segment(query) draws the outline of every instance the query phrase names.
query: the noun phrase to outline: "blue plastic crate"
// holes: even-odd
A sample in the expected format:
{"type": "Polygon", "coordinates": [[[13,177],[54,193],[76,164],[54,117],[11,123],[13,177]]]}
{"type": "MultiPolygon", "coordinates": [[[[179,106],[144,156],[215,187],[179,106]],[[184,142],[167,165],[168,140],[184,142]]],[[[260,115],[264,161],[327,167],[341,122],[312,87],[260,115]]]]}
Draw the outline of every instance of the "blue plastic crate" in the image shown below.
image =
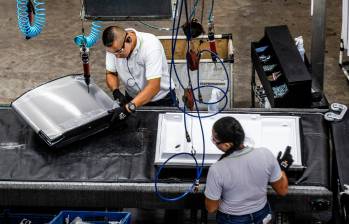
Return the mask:
{"type": "Polygon", "coordinates": [[[11,211],[5,210],[4,212],[0,214],[0,224],[21,224],[19,223],[28,224],[46,224],[50,222],[54,217],[54,215],[46,214],[25,213],[18,213],[11,211]]]}
{"type": "Polygon", "coordinates": [[[48,224],[64,224],[66,223],[66,219],[69,219],[69,223],[73,221],[76,217],[79,217],[84,221],[95,224],[108,224],[108,221],[117,221],[121,223],[119,224],[131,224],[131,213],[127,212],[111,212],[89,211],[62,211],[48,224]]]}

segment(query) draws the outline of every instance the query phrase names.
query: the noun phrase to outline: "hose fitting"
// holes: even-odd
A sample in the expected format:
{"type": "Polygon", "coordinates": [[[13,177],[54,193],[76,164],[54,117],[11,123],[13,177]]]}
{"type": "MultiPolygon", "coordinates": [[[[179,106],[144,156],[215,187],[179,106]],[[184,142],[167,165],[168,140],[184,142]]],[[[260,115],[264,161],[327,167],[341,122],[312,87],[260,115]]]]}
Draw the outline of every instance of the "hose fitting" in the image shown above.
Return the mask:
{"type": "Polygon", "coordinates": [[[199,184],[199,179],[196,179],[195,182],[193,190],[194,193],[198,193],[199,192],[199,188],[200,182],[199,184]]]}

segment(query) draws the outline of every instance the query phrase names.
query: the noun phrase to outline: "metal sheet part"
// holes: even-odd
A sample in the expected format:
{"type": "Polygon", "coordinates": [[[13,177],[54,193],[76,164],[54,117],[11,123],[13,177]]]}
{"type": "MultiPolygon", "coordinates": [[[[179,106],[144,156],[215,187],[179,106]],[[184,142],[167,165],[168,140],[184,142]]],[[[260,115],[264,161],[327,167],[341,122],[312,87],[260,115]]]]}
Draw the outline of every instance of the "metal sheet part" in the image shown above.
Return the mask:
{"type": "Polygon", "coordinates": [[[49,82],[27,92],[14,101],[11,106],[26,122],[30,126],[33,128],[36,133],[41,133],[48,138],[48,141],[53,141],[68,132],[88,123],[107,116],[109,110],[118,105],[113,105],[113,100],[91,80],[91,83],[88,91],[82,75],[70,75],[49,82]]]}
{"type": "MultiPolygon", "coordinates": [[[[258,114],[220,114],[210,117],[201,119],[204,136],[202,135],[199,118],[187,116],[185,120],[189,134],[191,138],[191,142],[187,142],[185,137],[184,120],[184,115],[179,113],[166,113],[159,116],[155,164],[160,164],[164,162],[170,157],[175,154],[185,152],[189,153],[194,151],[196,159],[201,163],[204,149],[203,142],[203,137],[205,145],[205,165],[210,165],[217,161],[222,153],[211,141],[211,132],[213,124],[220,118],[227,116],[235,117],[241,124],[245,132],[245,145],[253,147],[265,147],[272,151],[275,156],[287,146],[291,146],[291,152],[294,158],[293,168],[302,167],[301,147],[299,121],[300,117],[296,116],[262,116],[258,114]]],[[[192,166],[196,164],[190,156],[179,156],[169,160],[168,165],[187,165],[192,166]]],[[[202,113],[201,116],[207,116],[207,113],[202,113]]]]}

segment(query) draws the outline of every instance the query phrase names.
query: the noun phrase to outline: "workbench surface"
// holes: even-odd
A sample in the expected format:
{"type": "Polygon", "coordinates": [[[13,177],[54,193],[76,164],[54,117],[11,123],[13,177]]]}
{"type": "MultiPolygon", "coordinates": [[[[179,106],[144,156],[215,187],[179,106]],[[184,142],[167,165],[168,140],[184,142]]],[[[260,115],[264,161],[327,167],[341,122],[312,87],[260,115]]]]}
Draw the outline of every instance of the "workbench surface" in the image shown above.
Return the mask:
{"type": "MultiPolygon", "coordinates": [[[[117,124],[112,128],[80,141],[58,149],[51,149],[9,108],[0,108],[0,206],[83,206],[106,207],[110,206],[125,207],[152,207],[159,201],[155,196],[153,183],[155,171],[154,162],[158,119],[157,114],[169,111],[162,108],[138,111],[135,116],[130,116],[126,122],[117,124]]],[[[291,111],[263,111],[256,109],[237,109],[226,112],[233,113],[259,113],[265,115],[295,115],[301,117],[301,132],[303,148],[302,152],[303,164],[307,169],[302,172],[297,171],[290,175],[290,192],[302,194],[313,194],[317,192],[331,195],[329,189],[329,137],[328,126],[320,112],[303,110],[291,111]]],[[[173,168],[164,172],[161,178],[160,190],[172,194],[183,192],[190,186],[194,176],[194,170],[173,168]]],[[[192,206],[188,201],[182,200],[182,205],[188,207],[192,206]]],[[[206,171],[201,182],[205,183],[206,171]]],[[[188,198],[197,197],[197,195],[192,195],[188,198]]],[[[161,204],[165,207],[171,205],[161,204]]],[[[199,189],[203,190],[204,184],[199,189]]]]}

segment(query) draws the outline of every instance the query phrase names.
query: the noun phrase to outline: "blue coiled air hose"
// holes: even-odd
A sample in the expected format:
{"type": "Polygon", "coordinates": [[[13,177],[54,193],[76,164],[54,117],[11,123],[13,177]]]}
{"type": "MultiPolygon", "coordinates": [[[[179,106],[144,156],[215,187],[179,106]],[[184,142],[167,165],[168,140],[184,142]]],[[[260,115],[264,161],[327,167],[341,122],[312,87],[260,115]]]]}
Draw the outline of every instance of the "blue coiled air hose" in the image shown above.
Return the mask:
{"type": "Polygon", "coordinates": [[[43,0],[34,0],[33,3],[35,15],[34,18],[34,23],[32,26],[29,19],[28,6],[28,4],[29,0],[17,0],[17,10],[18,26],[23,35],[28,39],[39,35],[41,32],[46,22],[46,15],[45,4],[43,0]]]}
{"type": "MultiPolygon", "coordinates": [[[[220,99],[215,102],[200,102],[206,104],[214,104],[222,101],[224,97],[226,99],[225,104],[222,109],[215,113],[204,116],[201,116],[197,104],[198,100],[196,98],[194,93],[193,94],[196,111],[197,115],[186,112],[185,107],[183,109],[176,105],[178,109],[184,113],[185,130],[186,128],[186,115],[199,118],[200,126],[202,135],[203,147],[203,153],[202,162],[200,167],[194,153],[178,153],[173,155],[160,165],[155,175],[154,183],[155,191],[156,195],[162,200],[171,202],[179,200],[183,198],[188,194],[192,192],[195,187],[198,186],[201,176],[204,164],[205,156],[205,141],[203,128],[201,118],[205,118],[213,116],[225,109],[228,102],[227,94],[229,89],[229,76],[225,66],[222,60],[215,53],[208,50],[204,50],[199,53],[207,52],[215,54],[218,60],[222,65],[224,69],[226,75],[227,81],[227,87],[225,91],[219,87],[208,85],[210,86],[199,86],[194,88],[190,84],[191,91],[200,90],[202,88],[215,88],[221,91],[223,95],[220,99]],[[173,158],[182,155],[191,156],[195,162],[196,168],[196,176],[191,186],[187,191],[180,195],[172,198],[166,197],[161,194],[158,189],[158,184],[159,176],[161,172],[165,167],[168,162],[173,158]]],[[[175,20],[173,21],[172,36],[172,49],[170,72],[170,80],[172,79],[172,67],[179,83],[180,87],[184,88],[184,87],[179,78],[176,68],[174,58],[174,54],[176,46],[177,39],[182,9],[183,5],[181,0],[180,13],[178,19],[177,27],[175,27],[175,20]],[[176,32],[176,34],[173,33],[176,32]]],[[[178,0],[177,1],[175,12],[175,17],[177,14],[178,0]]],[[[176,100],[173,94],[171,94],[174,103],[176,100]]],[[[189,77],[190,76],[187,63],[187,71],[189,77]]],[[[172,89],[172,83],[170,82],[170,89],[172,89]]],[[[199,84],[199,78],[198,80],[198,86],[199,84]]],[[[198,73],[199,76],[199,70],[198,73]]]]}
{"type": "Polygon", "coordinates": [[[90,48],[99,40],[102,26],[101,23],[103,22],[99,21],[93,21],[91,25],[91,31],[89,35],[87,36],[83,35],[79,35],[74,38],[74,41],[76,45],[80,47],[81,47],[84,43],[87,48],[90,48]]]}

